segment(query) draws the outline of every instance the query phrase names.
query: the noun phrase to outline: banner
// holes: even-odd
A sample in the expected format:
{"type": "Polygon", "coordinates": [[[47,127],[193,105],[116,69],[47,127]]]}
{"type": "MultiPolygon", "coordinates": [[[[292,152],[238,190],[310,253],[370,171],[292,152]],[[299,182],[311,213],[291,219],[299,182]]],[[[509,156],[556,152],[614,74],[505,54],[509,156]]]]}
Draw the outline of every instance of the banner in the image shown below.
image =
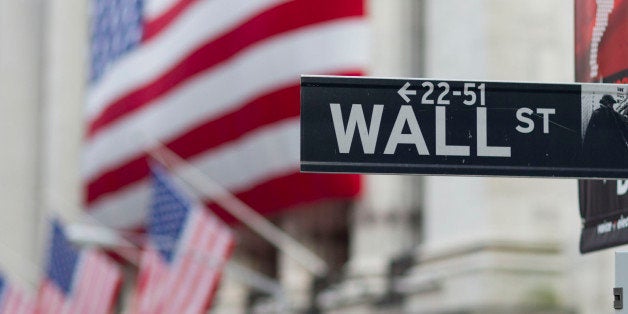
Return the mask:
{"type": "Polygon", "coordinates": [[[628,178],[628,118],[623,115],[628,109],[628,86],[616,84],[552,84],[411,79],[389,79],[313,76],[303,76],[301,82],[301,170],[318,172],[432,174],[455,175],[521,176],[600,178],[628,178]]]}
{"type": "MultiPolygon", "coordinates": [[[[628,83],[628,46],[625,41],[628,36],[628,0],[575,0],[575,26],[576,80],[580,82],[628,83]]],[[[579,182],[580,202],[580,212],[583,219],[583,228],[580,245],[581,253],[589,252],[622,244],[628,243],[628,233],[625,219],[628,215],[628,196],[626,196],[626,181],[604,181],[582,180],[579,182]]]]}

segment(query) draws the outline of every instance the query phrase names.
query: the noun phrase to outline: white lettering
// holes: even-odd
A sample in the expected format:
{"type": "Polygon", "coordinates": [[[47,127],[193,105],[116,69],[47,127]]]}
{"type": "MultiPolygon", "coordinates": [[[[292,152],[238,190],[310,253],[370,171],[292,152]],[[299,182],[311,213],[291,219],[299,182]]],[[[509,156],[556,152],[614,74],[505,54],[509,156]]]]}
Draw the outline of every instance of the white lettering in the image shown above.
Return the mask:
{"type": "Polygon", "coordinates": [[[470,156],[470,150],[469,146],[447,145],[446,140],[446,107],[438,106],[436,109],[436,155],[463,156],[470,156]]]}
{"type": "Polygon", "coordinates": [[[412,107],[408,105],[403,105],[400,109],[389,139],[385,149],[384,154],[394,154],[398,144],[413,144],[416,146],[417,150],[420,155],[429,155],[428,149],[412,107]],[[408,125],[410,130],[410,134],[403,134],[402,132],[406,122],[408,125]]]}
{"type": "Polygon", "coordinates": [[[534,127],[534,121],[528,117],[533,114],[533,111],[529,108],[525,108],[525,107],[517,110],[516,115],[517,119],[528,126],[525,126],[517,125],[516,130],[521,133],[529,133],[533,131],[534,127]],[[527,113],[527,116],[523,115],[527,113]]]}
{"type": "Polygon", "coordinates": [[[549,133],[549,115],[551,114],[555,114],[555,109],[551,108],[537,108],[537,113],[543,115],[543,133],[545,133],[545,134],[549,133]]]}
{"type": "Polygon", "coordinates": [[[357,126],[359,133],[363,150],[365,154],[374,154],[384,105],[374,105],[370,126],[367,127],[361,104],[353,104],[349,115],[346,130],[344,126],[340,104],[336,103],[330,103],[330,108],[332,115],[333,123],[338,144],[339,152],[345,154],[349,153],[351,146],[355,129],[357,126]]]}
{"type": "Polygon", "coordinates": [[[496,157],[511,157],[511,148],[507,146],[487,146],[487,109],[482,107],[477,107],[477,156],[496,157]]]}

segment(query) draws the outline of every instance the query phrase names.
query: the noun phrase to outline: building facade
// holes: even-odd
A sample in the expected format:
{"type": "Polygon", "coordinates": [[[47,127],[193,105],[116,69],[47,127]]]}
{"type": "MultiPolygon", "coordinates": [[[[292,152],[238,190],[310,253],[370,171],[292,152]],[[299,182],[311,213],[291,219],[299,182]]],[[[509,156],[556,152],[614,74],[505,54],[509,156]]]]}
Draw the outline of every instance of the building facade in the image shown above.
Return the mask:
{"type": "MultiPolygon", "coordinates": [[[[324,258],[333,269],[328,278],[315,278],[285,255],[244,229],[239,231],[241,247],[234,257],[238,262],[278,281],[282,288],[282,295],[268,295],[227,272],[213,310],[218,313],[296,311],[316,310],[326,313],[400,312],[419,313],[612,313],[613,249],[580,256],[578,249],[580,223],[576,180],[555,179],[395,176],[365,176],[362,197],[354,203],[331,203],[274,216],[273,221],[324,258]]],[[[87,4],[83,1],[0,0],[0,138],[4,144],[0,166],[0,266],[22,285],[35,289],[41,270],[41,256],[46,216],[54,212],[72,221],[81,221],[80,146],[83,131],[82,114],[87,66],[87,4]]],[[[573,1],[564,0],[502,1],[498,0],[368,0],[372,35],[370,76],[549,82],[573,82],[573,1]]]]}

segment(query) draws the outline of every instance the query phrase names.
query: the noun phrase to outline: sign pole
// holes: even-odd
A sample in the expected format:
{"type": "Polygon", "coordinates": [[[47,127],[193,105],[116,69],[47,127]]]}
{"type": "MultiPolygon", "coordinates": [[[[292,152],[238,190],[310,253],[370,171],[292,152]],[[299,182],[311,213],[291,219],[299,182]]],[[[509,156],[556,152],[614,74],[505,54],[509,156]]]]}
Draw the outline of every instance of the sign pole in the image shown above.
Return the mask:
{"type": "Polygon", "coordinates": [[[613,308],[615,309],[615,313],[620,314],[628,314],[628,307],[624,305],[625,301],[625,294],[628,289],[628,251],[615,251],[615,286],[613,289],[613,308]]]}

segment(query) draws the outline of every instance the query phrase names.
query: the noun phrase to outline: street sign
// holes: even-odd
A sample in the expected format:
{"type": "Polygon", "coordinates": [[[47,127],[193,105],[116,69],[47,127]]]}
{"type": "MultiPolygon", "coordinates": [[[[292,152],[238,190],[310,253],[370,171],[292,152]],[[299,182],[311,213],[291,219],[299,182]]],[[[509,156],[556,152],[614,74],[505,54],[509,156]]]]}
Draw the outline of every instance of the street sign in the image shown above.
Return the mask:
{"type": "Polygon", "coordinates": [[[301,80],[301,170],[315,172],[384,173],[415,174],[568,177],[605,178],[628,178],[628,92],[628,86],[613,84],[552,84],[424,79],[394,79],[320,76],[303,76],[301,80]]]}

